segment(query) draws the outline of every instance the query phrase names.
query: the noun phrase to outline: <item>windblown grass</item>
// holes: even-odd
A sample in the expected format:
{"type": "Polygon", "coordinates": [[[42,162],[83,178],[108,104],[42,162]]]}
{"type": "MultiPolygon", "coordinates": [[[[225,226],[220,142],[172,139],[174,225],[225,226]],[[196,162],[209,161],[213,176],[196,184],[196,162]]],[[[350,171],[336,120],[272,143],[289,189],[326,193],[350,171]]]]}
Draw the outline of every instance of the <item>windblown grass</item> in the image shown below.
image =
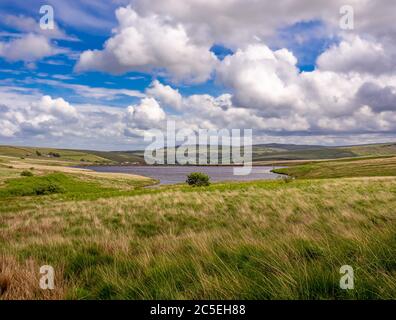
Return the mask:
{"type": "Polygon", "coordinates": [[[155,189],[104,191],[100,185],[90,186],[97,190],[93,193],[81,191],[72,197],[66,184],[64,194],[27,197],[17,197],[0,210],[0,265],[7,272],[1,271],[0,281],[6,288],[1,297],[7,299],[24,298],[45,299],[52,298],[85,299],[335,299],[396,299],[396,179],[391,177],[323,180],[297,180],[287,183],[280,181],[267,181],[217,184],[201,188],[174,186],[155,189]],[[38,289],[37,275],[39,265],[52,264],[56,273],[56,292],[50,293],[38,289]],[[339,270],[342,265],[352,265],[355,271],[355,290],[346,291],[339,289],[339,270]],[[91,197],[99,193],[99,198],[91,197]]]}
{"type": "Polygon", "coordinates": [[[49,148],[37,148],[27,147],[5,146],[0,146],[0,155],[3,156],[29,158],[29,160],[39,159],[42,160],[49,160],[48,157],[50,153],[55,153],[60,156],[58,160],[77,162],[108,163],[111,163],[112,161],[103,157],[92,154],[88,152],[80,151],[59,149],[49,148]]]}
{"type": "Polygon", "coordinates": [[[374,158],[354,159],[317,162],[313,162],[300,165],[293,165],[289,167],[273,170],[274,172],[284,174],[290,175],[297,178],[311,179],[322,178],[358,177],[389,176],[396,176],[396,157],[378,157],[374,158]]]}

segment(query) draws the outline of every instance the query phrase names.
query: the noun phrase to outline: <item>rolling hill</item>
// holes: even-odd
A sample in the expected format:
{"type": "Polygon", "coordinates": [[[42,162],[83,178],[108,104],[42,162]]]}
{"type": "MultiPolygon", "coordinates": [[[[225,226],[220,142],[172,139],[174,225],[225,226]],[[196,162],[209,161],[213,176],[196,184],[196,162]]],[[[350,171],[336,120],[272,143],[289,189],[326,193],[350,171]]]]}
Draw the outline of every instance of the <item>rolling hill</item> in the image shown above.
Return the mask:
{"type": "MultiPolygon", "coordinates": [[[[269,161],[309,160],[319,160],[363,157],[378,157],[383,156],[396,155],[396,143],[369,144],[363,145],[332,147],[316,145],[302,145],[269,143],[271,144],[261,144],[253,146],[253,162],[259,163],[269,161]]],[[[144,151],[140,150],[134,151],[105,151],[83,150],[74,150],[50,148],[9,146],[0,146],[0,156],[5,156],[36,159],[45,159],[52,158],[76,164],[144,164],[144,151]]],[[[218,152],[208,147],[208,155],[218,152]]],[[[166,155],[168,149],[158,150],[166,155]]],[[[221,157],[222,149],[219,153],[219,160],[221,157]]],[[[200,154],[198,150],[197,156],[200,154]]]]}

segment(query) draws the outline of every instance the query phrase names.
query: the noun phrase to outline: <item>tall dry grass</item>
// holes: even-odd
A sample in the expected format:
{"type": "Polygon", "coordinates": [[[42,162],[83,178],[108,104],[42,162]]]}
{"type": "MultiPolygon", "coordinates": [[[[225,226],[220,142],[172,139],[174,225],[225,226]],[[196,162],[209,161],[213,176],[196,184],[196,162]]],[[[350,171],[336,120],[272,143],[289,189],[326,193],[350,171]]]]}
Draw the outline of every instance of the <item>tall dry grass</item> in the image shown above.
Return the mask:
{"type": "Polygon", "coordinates": [[[206,188],[171,187],[157,190],[147,190],[134,196],[123,196],[85,201],[47,200],[25,207],[18,203],[9,203],[7,209],[0,214],[0,253],[8,259],[3,261],[2,282],[11,287],[0,297],[7,299],[19,298],[126,299],[293,299],[396,298],[396,219],[394,209],[396,205],[396,178],[358,178],[351,179],[293,181],[289,183],[277,181],[214,185],[206,188]],[[37,291],[37,266],[49,264],[59,271],[61,287],[53,296],[40,295],[37,291]],[[339,288],[339,269],[344,263],[355,267],[356,289],[347,293],[339,288]]]}

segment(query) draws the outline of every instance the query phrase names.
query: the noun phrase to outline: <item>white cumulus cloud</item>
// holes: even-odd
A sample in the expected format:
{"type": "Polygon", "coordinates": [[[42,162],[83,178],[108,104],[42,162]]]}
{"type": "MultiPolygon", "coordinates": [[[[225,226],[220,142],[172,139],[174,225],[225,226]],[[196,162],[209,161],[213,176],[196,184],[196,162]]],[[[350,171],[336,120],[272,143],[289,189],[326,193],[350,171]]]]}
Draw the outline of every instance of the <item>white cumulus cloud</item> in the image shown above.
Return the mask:
{"type": "Polygon", "coordinates": [[[57,49],[51,45],[50,41],[45,37],[40,35],[32,34],[27,34],[19,38],[13,39],[7,42],[0,42],[0,56],[10,61],[17,61],[32,62],[38,60],[45,57],[53,55],[57,53],[57,49]]]}
{"type": "Polygon", "coordinates": [[[180,111],[182,106],[182,97],[178,90],[171,87],[172,86],[162,84],[158,80],[154,80],[148,89],[146,89],[146,94],[155,98],[159,100],[163,104],[172,108],[180,111]]]}
{"type": "Polygon", "coordinates": [[[119,24],[114,34],[105,44],[103,50],[89,50],[82,53],[76,67],[76,71],[98,70],[118,74],[130,71],[163,72],[174,80],[184,80],[194,82],[203,82],[209,78],[217,60],[214,54],[209,50],[210,46],[196,42],[190,38],[182,24],[175,23],[169,19],[154,14],[146,16],[141,16],[129,6],[117,9],[116,14],[119,24]]]}

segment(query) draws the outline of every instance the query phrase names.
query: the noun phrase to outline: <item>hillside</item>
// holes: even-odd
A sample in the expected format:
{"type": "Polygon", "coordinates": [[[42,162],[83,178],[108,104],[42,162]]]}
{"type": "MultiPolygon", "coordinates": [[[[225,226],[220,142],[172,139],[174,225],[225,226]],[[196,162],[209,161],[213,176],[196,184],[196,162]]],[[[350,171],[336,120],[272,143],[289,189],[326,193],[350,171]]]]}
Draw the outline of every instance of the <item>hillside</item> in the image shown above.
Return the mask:
{"type": "Polygon", "coordinates": [[[274,144],[256,145],[253,149],[253,157],[254,161],[288,160],[308,160],[333,159],[355,157],[380,156],[396,155],[396,143],[389,143],[385,144],[371,144],[367,145],[345,146],[336,147],[318,146],[299,145],[281,144],[274,144]]]}
{"type": "MultiPolygon", "coordinates": [[[[300,160],[318,160],[362,157],[396,155],[396,143],[378,144],[334,147],[311,145],[278,144],[273,143],[269,144],[253,145],[253,162],[300,160]]],[[[82,150],[73,150],[49,148],[33,147],[0,146],[0,156],[6,156],[35,159],[41,159],[56,158],[59,160],[68,161],[74,164],[144,164],[144,151],[140,150],[134,151],[104,151],[82,150]]],[[[208,147],[208,155],[213,154],[218,151],[208,147]]],[[[167,148],[158,151],[164,154],[166,159],[167,148]]],[[[222,149],[220,149],[218,156],[221,160],[222,149]]],[[[200,154],[198,150],[196,158],[200,154]]]]}
{"type": "Polygon", "coordinates": [[[395,155],[396,153],[396,143],[389,143],[385,144],[380,144],[360,145],[347,147],[343,148],[350,151],[359,156],[378,156],[391,155],[395,155]]]}
{"type": "MultiPolygon", "coordinates": [[[[396,182],[395,177],[383,177],[344,179],[284,180],[213,184],[209,187],[169,186],[158,188],[142,188],[155,182],[148,179],[130,175],[101,174],[73,168],[35,166],[32,177],[22,177],[21,172],[32,165],[29,159],[3,159],[0,168],[0,299],[293,299],[394,299],[396,295],[395,269],[396,227],[394,214],[396,182]],[[36,270],[45,263],[53,266],[56,271],[55,290],[36,290],[40,275],[36,270]],[[346,291],[339,288],[339,268],[345,264],[353,266],[358,274],[355,290],[346,291]]],[[[364,169],[364,165],[355,165],[355,173],[364,169]]],[[[387,164],[377,163],[377,172],[387,164]]],[[[351,172],[350,165],[345,172],[351,172]]]]}
{"type": "MultiPolygon", "coordinates": [[[[283,161],[298,160],[318,160],[335,159],[361,157],[396,155],[396,143],[366,145],[334,147],[314,145],[278,144],[272,143],[270,144],[264,144],[254,145],[252,149],[253,155],[253,162],[283,161]]],[[[208,155],[218,153],[219,160],[221,158],[223,149],[218,150],[208,147],[208,155]]],[[[166,159],[167,149],[160,149],[159,153],[164,155],[166,159]]],[[[142,155],[142,153],[135,153],[135,155],[142,155]]],[[[198,150],[196,158],[200,155],[198,150]]],[[[228,161],[229,157],[224,159],[228,161]]]]}
{"type": "Polygon", "coordinates": [[[95,153],[76,150],[71,150],[50,148],[32,147],[1,146],[0,147],[0,155],[5,156],[22,158],[37,159],[53,159],[67,161],[74,163],[77,162],[104,163],[110,163],[112,160],[93,154],[95,153]]]}
{"type": "Polygon", "coordinates": [[[332,161],[312,162],[299,165],[293,165],[286,168],[278,169],[273,170],[274,172],[284,174],[303,179],[322,178],[360,177],[387,176],[396,176],[396,157],[387,156],[385,157],[359,158],[353,159],[341,159],[332,161]]]}

